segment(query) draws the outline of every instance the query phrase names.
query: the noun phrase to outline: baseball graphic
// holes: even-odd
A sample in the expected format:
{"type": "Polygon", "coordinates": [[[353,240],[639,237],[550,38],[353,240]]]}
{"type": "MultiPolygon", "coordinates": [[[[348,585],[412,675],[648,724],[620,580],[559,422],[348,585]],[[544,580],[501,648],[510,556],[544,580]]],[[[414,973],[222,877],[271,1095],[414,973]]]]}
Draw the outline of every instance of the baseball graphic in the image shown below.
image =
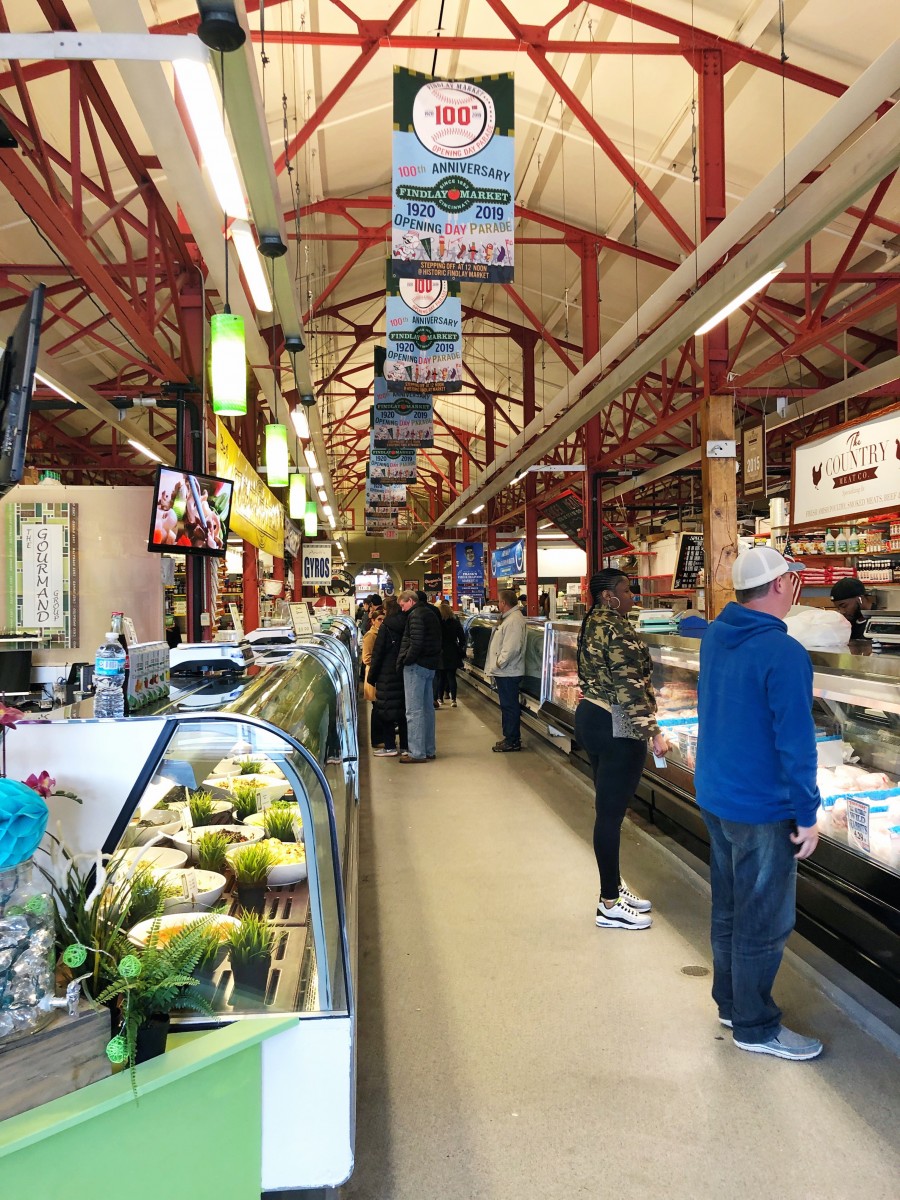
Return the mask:
{"type": "Polygon", "coordinates": [[[413,106],[413,128],[418,139],[429,152],[441,157],[457,159],[470,157],[480,152],[491,140],[495,127],[495,110],[493,101],[489,94],[476,86],[462,81],[435,81],[426,84],[418,90],[413,106]]]}

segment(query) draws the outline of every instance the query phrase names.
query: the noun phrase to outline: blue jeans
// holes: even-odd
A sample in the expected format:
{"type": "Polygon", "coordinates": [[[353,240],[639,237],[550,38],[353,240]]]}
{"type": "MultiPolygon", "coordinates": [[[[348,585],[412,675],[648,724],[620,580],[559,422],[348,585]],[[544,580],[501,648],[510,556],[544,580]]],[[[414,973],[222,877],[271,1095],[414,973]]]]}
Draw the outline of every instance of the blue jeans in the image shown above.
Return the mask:
{"type": "Polygon", "coordinates": [[[712,994],[721,1017],[732,1019],[735,1040],[762,1044],[776,1036],[781,1024],[781,1012],[770,994],[796,915],[796,848],[789,838],[794,823],[788,820],[767,824],[753,825],[728,821],[701,810],[711,838],[711,872],[712,906],[711,937],[714,972],[712,994]]]}
{"type": "Polygon", "coordinates": [[[523,677],[507,677],[498,675],[493,677],[498,690],[499,702],[501,713],[501,723],[503,738],[509,745],[519,745],[521,740],[520,721],[521,710],[519,696],[520,687],[523,677]]]}
{"type": "Polygon", "coordinates": [[[434,671],[416,664],[404,666],[403,674],[405,695],[409,756],[419,759],[436,755],[435,718],[433,687],[434,671]]]}

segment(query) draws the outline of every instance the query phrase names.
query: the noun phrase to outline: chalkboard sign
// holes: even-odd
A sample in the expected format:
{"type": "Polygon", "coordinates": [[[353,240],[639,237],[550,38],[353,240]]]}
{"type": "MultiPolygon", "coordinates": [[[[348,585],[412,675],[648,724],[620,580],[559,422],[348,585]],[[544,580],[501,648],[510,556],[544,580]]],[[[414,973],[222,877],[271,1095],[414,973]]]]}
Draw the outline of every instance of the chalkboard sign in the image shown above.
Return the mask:
{"type": "Polygon", "coordinates": [[[704,556],[703,535],[699,533],[680,533],[679,538],[675,569],[673,575],[672,591],[693,590],[697,585],[697,577],[702,571],[704,567],[704,556]]]}
{"type": "Polygon", "coordinates": [[[624,538],[610,525],[606,521],[602,521],[601,536],[601,555],[605,557],[623,554],[633,549],[633,545],[624,538]]]}
{"type": "Polygon", "coordinates": [[[582,501],[580,496],[572,490],[568,490],[540,510],[542,517],[548,519],[582,549],[586,549],[586,540],[580,536],[584,523],[584,514],[582,501]]]}

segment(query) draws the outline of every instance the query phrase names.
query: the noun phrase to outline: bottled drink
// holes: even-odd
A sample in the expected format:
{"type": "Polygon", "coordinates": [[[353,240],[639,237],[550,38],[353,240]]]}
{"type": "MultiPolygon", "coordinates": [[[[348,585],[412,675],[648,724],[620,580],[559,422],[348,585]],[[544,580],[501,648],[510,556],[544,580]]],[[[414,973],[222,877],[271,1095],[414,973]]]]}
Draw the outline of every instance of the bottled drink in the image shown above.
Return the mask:
{"type": "Polygon", "coordinates": [[[123,626],[124,613],[120,611],[114,611],[111,615],[110,629],[116,636],[125,656],[124,680],[122,687],[125,700],[126,712],[131,703],[129,696],[129,678],[130,670],[129,649],[123,626]]]}
{"type": "Polygon", "coordinates": [[[94,715],[99,718],[116,717],[124,717],[125,705],[124,698],[125,664],[126,656],[115,632],[111,631],[105,635],[104,644],[99,647],[95,657],[94,676],[95,688],[94,715]]]}

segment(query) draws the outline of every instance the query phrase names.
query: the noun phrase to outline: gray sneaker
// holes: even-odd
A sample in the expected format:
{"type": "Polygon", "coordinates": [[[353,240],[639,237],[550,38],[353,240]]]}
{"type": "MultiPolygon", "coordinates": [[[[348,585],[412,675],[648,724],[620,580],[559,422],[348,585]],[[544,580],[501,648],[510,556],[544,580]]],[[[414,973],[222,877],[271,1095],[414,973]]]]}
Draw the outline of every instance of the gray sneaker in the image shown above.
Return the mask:
{"type": "Polygon", "coordinates": [[[742,1049],[752,1052],[766,1054],[786,1059],[799,1061],[813,1059],[823,1051],[823,1043],[819,1040],[796,1033],[782,1026],[774,1038],[766,1042],[760,1043],[741,1042],[735,1036],[733,1044],[742,1049]]]}

